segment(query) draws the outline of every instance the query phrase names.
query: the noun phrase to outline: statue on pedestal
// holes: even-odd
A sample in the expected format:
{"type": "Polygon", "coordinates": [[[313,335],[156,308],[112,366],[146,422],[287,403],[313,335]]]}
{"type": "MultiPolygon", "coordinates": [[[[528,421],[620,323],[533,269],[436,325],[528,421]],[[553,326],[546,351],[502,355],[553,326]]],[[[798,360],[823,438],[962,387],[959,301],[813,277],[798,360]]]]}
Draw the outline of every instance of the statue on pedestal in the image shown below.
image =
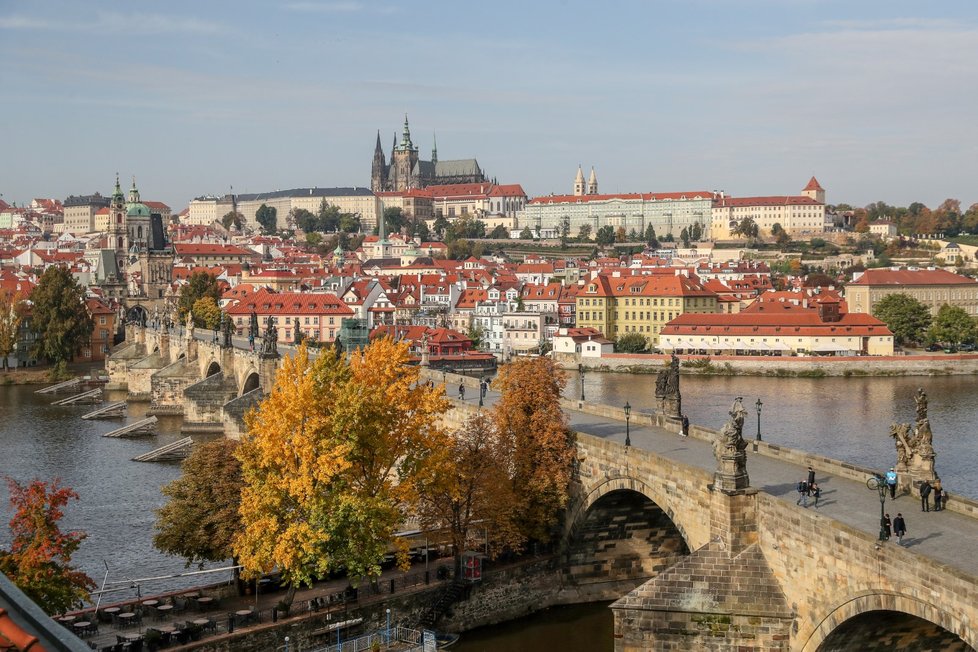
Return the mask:
{"type": "Polygon", "coordinates": [[[742,432],[747,413],[742,403],[742,397],[737,397],[730,410],[728,421],[724,424],[713,443],[714,454],[717,461],[717,470],[714,477],[714,488],[726,492],[738,491],[749,487],[749,478],[746,467],[746,453],[747,443],[743,437],[742,432]]]}
{"type": "Polygon", "coordinates": [[[278,356],[277,347],[277,329],[274,323],[273,317],[269,316],[267,321],[267,325],[262,337],[261,348],[261,357],[272,358],[278,356]]]}
{"type": "Polygon", "coordinates": [[[658,372],[656,381],[655,394],[659,411],[666,416],[673,419],[682,419],[681,402],[681,396],[679,384],[679,360],[676,355],[672,354],[669,367],[658,372]]]}
{"type": "Polygon", "coordinates": [[[224,348],[232,348],[233,344],[232,338],[236,331],[235,327],[231,318],[223,312],[221,314],[221,321],[222,341],[221,346],[224,348]]]}
{"type": "Polygon", "coordinates": [[[912,425],[907,423],[891,425],[890,435],[894,440],[898,462],[895,467],[901,487],[917,486],[925,480],[932,482],[936,481],[935,462],[936,455],[933,446],[933,437],[928,415],[928,400],[923,388],[919,388],[914,396],[916,415],[916,422],[912,425]]]}
{"type": "Polygon", "coordinates": [[[420,366],[428,367],[430,363],[429,358],[429,344],[428,335],[427,331],[422,335],[421,342],[421,357],[420,366]]]}

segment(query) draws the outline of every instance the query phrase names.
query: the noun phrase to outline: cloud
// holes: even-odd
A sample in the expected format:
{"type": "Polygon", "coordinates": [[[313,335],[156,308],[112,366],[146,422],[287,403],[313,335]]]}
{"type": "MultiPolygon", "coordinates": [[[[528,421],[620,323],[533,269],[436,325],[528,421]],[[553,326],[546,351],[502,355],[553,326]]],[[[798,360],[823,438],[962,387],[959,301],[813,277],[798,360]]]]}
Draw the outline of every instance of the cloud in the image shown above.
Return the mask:
{"type": "Polygon", "coordinates": [[[117,12],[99,12],[94,20],[82,21],[62,21],[19,15],[0,16],[0,30],[53,31],[87,32],[101,34],[123,30],[128,33],[153,34],[212,35],[228,31],[225,25],[190,17],[140,13],[125,14],[117,12]]]}

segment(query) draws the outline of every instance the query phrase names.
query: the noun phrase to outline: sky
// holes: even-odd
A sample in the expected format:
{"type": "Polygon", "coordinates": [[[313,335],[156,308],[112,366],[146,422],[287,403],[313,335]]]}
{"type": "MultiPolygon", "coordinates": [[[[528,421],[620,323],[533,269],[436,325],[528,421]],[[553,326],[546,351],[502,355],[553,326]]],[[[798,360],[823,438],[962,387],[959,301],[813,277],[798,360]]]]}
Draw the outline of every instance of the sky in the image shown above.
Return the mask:
{"type": "Polygon", "coordinates": [[[178,212],[195,196],[316,186],[369,186],[371,161],[378,129],[387,154],[407,112],[413,139],[427,160],[436,133],[440,160],[475,157],[487,174],[502,183],[520,183],[530,196],[570,192],[578,165],[595,169],[602,193],[722,190],[734,196],[798,194],[813,174],[826,190],[828,203],[863,205],[879,200],[902,206],[918,200],[932,207],[953,196],[965,207],[978,200],[975,171],[978,149],[978,4],[970,0],[931,2],[895,0],[724,0],[413,2],[342,0],[107,2],[0,0],[0,194],[6,202],[111,191],[117,171],[126,187],[134,174],[144,199],[166,202],[178,212]]]}

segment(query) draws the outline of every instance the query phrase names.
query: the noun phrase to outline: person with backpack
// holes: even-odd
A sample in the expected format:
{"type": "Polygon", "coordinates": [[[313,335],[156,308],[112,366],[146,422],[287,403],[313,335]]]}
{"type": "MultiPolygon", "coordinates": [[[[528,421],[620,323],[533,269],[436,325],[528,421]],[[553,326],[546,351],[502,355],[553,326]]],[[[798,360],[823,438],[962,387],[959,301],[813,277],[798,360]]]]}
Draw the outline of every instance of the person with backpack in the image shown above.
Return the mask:
{"type": "Polygon", "coordinates": [[[809,488],[810,495],[813,497],[814,501],[813,506],[817,508],[821,493],[821,489],[817,483],[812,483],[809,488]]]}
{"type": "Polygon", "coordinates": [[[930,505],[929,498],[932,488],[930,484],[927,480],[924,480],[920,487],[921,511],[930,512],[930,505]]]}
{"type": "Polygon", "coordinates": [[[808,484],[806,480],[801,480],[797,486],[797,490],[799,494],[799,498],[795,505],[800,505],[807,508],[808,504],[809,489],[808,484]]]}

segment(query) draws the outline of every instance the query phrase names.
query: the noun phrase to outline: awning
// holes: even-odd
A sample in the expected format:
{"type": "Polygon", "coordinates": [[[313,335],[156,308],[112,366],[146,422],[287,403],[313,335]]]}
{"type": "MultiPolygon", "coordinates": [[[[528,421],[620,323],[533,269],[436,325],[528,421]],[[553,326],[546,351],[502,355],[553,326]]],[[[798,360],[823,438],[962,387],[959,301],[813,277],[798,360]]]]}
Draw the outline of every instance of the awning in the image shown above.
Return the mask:
{"type": "Polygon", "coordinates": [[[777,341],[777,342],[771,345],[773,349],[778,350],[784,351],[788,351],[792,350],[790,346],[785,343],[781,341],[777,341]]]}
{"type": "Polygon", "coordinates": [[[662,349],[671,350],[677,348],[674,344],[668,341],[663,341],[659,343],[658,348],[662,349]]]}
{"type": "Polygon", "coordinates": [[[811,350],[814,352],[829,352],[848,351],[849,347],[834,343],[828,342],[820,342],[811,350]]]}
{"type": "Polygon", "coordinates": [[[758,342],[754,344],[753,343],[752,348],[763,351],[768,351],[772,349],[767,343],[763,342],[758,342]]]}
{"type": "Polygon", "coordinates": [[[737,350],[748,350],[754,348],[741,340],[737,340],[734,345],[733,348],[737,350]]]}

